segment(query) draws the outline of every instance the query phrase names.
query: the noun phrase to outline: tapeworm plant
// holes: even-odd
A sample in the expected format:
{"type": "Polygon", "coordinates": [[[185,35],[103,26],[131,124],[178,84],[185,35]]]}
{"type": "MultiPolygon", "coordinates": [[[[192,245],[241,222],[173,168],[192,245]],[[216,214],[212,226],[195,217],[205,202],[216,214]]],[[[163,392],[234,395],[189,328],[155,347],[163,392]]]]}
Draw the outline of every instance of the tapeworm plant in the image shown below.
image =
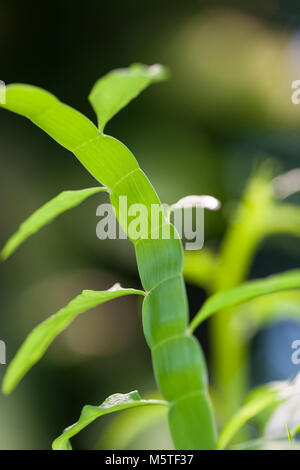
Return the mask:
{"type": "Polygon", "coordinates": [[[119,203],[121,196],[127,196],[128,208],[136,203],[143,204],[148,210],[141,216],[147,219],[140,225],[150,227],[151,205],[160,205],[160,220],[155,227],[140,233],[138,237],[131,240],[135,247],[138,269],[144,290],[124,289],[117,285],[107,291],[84,291],[64,308],[34,329],[27,338],[8,367],[3,384],[3,393],[10,393],[29,369],[40,359],[53,339],[70,324],[78,314],[109,300],[124,295],[135,294],[144,296],[143,307],[143,327],[146,340],[151,350],[155,377],[160,391],[165,400],[142,400],[137,392],[112,395],[98,407],[87,406],[83,408],[79,421],[56,439],[53,445],[55,449],[71,448],[69,439],[98,416],[123,409],[147,405],[169,406],[169,425],[174,444],[177,449],[213,449],[217,447],[217,434],[214,416],[207,389],[207,374],[205,360],[200,346],[192,333],[201,322],[222,308],[228,307],[259,295],[279,290],[300,287],[300,276],[298,272],[283,274],[264,281],[258,281],[216,295],[208,299],[189,327],[186,291],[182,275],[183,263],[183,247],[174,227],[166,218],[158,196],[132,154],[121,142],[103,133],[104,126],[114,115],[151,83],[166,79],[166,70],[160,66],[133,65],[129,68],[113,71],[97,82],[89,97],[98,118],[98,128],[86,117],[58,100],[55,96],[39,88],[27,85],[14,84],[7,87],[5,108],[29,118],[60,144],[72,152],[94,177],[105,186],[78,191],[63,192],[32,215],[9,240],[2,251],[2,259],[6,259],[25,239],[61,213],[77,205],[91,195],[103,191],[107,191],[121,226],[127,232],[126,217],[119,203]],[[163,234],[170,232],[170,236],[167,240],[163,234]]]}

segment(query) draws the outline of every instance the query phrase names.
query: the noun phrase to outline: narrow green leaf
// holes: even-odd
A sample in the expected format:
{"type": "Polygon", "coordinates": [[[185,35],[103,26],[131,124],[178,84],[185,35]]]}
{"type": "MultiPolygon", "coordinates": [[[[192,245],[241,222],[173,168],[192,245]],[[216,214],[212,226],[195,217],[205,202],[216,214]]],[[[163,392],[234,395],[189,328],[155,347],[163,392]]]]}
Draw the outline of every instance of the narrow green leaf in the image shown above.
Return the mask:
{"type": "Polygon", "coordinates": [[[187,282],[190,282],[200,286],[210,287],[214,279],[215,272],[217,268],[218,259],[217,255],[208,249],[203,247],[200,251],[186,251],[184,254],[184,264],[183,273],[185,278],[187,282]]]}
{"type": "Polygon", "coordinates": [[[28,238],[61,214],[66,211],[78,205],[90,196],[102,191],[107,191],[107,189],[103,187],[97,187],[80,190],[70,191],[64,191],[54,198],[52,199],[36,211],[25,221],[21,224],[18,230],[9,238],[1,252],[1,259],[5,260],[28,238]]]}
{"type": "Polygon", "coordinates": [[[280,404],[299,396],[299,374],[292,380],[272,382],[256,389],[250,392],[244,406],[230,419],[221,432],[218,443],[218,449],[224,449],[244,424],[257,415],[268,408],[273,408],[280,409],[280,404]]]}
{"type": "Polygon", "coordinates": [[[94,86],[89,96],[89,99],[97,115],[99,130],[102,131],[108,121],[138,95],[148,86],[152,83],[165,80],[167,79],[168,75],[166,68],[158,64],[149,67],[142,64],[134,64],[127,68],[114,70],[98,80],[94,86]]]}
{"type": "Polygon", "coordinates": [[[283,234],[289,234],[298,237],[300,236],[300,208],[294,204],[274,204],[270,210],[266,218],[266,231],[268,235],[283,234]]]}
{"type": "Polygon", "coordinates": [[[220,292],[212,296],[205,302],[203,306],[193,319],[190,325],[190,331],[194,331],[201,323],[215,313],[219,311],[247,301],[259,296],[290,289],[300,288],[300,270],[293,270],[266,278],[261,280],[247,282],[236,287],[225,291],[220,292]]]}
{"type": "Polygon", "coordinates": [[[288,424],[286,424],[286,429],[287,437],[289,442],[292,443],[292,438],[290,430],[288,424]]]}
{"type": "Polygon", "coordinates": [[[112,188],[127,175],[139,169],[137,161],[127,147],[115,138],[101,134],[98,129],[91,121],[78,111],[59,101],[55,96],[43,89],[29,85],[21,84],[11,84],[6,87],[6,103],[0,106],[28,118],[61,145],[73,153],[89,172],[103,185],[112,188]]]}
{"type": "Polygon", "coordinates": [[[276,321],[288,318],[296,321],[300,321],[300,290],[286,290],[253,299],[248,302],[237,307],[235,313],[238,324],[248,336],[253,336],[257,330],[261,329],[267,325],[276,321]]]}
{"type": "Polygon", "coordinates": [[[11,84],[6,87],[6,103],[0,106],[28,118],[34,123],[46,132],[55,140],[64,147],[74,152],[78,148],[85,143],[97,138],[100,134],[96,126],[85,116],[76,110],[61,102],[53,95],[47,91],[37,87],[29,85],[28,84],[11,84]]]}
{"type": "Polygon", "coordinates": [[[257,390],[256,390],[252,398],[235,414],[225,426],[222,431],[219,438],[218,445],[218,449],[225,449],[229,443],[235,435],[242,427],[246,423],[252,418],[267,408],[271,406],[280,402],[278,391],[275,390],[268,386],[264,386],[257,390]]]}
{"type": "Polygon", "coordinates": [[[99,291],[85,290],[75,298],[66,306],[37,326],[27,337],[14,358],[9,365],[4,377],[2,389],[5,394],[9,394],[17,385],[30,368],[41,358],[51,343],[79,314],[110,300],[126,295],[134,294],[141,295],[145,295],[143,291],[132,289],[122,289],[118,283],[110,289],[106,291],[99,291]]]}
{"type": "Polygon", "coordinates": [[[79,420],[73,425],[69,427],[57,438],[55,440],[52,445],[53,450],[71,450],[72,448],[70,442],[71,438],[96,419],[104,415],[141,406],[154,406],[152,405],[168,406],[167,402],[159,400],[142,400],[138,392],[134,391],[127,394],[118,393],[110,396],[99,406],[95,406],[87,405],[83,407],[79,420]]]}
{"type": "MultiPolygon", "coordinates": [[[[163,421],[167,422],[167,417],[168,409],[164,407],[154,406],[150,406],[148,407],[138,408],[115,416],[105,428],[101,434],[96,446],[97,449],[127,449],[132,442],[147,430],[155,425],[163,423],[163,421]]],[[[145,397],[146,400],[154,398],[160,400],[163,399],[159,393],[155,392],[145,397]]]]}

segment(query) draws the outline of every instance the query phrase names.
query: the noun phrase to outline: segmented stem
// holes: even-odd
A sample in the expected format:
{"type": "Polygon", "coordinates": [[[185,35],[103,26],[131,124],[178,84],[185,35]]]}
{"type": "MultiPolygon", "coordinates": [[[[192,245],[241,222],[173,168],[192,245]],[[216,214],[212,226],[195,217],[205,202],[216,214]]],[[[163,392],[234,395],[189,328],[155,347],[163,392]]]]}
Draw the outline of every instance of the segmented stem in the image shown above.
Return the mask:
{"type": "Polygon", "coordinates": [[[138,203],[147,207],[148,230],[136,240],[131,240],[135,246],[138,268],[142,284],[146,292],[143,308],[143,324],[146,340],[152,352],[153,366],[157,384],[164,398],[170,402],[169,422],[172,438],[177,449],[211,449],[216,447],[216,433],[213,415],[207,389],[207,374],[204,356],[199,343],[188,331],[188,307],[185,287],[182,275],[183,263],[183,248],[174,227],[166,220],[161,206],[160,220],[151,232],[151,204],[161,204],[158,196],[132,154],[121,142],[100,132],[90,121],[81,114],[59,101],[52,95],[38,88],[24,85],[13,85],[7,88],[7,103],[5,107],[29,118],[58,142],[72,152],[95,178],[110,189],[110,199],[120,223],[127,232],[124,215],[120,206],[120,196],[127,196],[127,206],[138,203]],[[164,233],[170,229],[170,239],[164,239],[164,233]]]}
{"type": "MultiPolygon", "coordinates": [[[[182,244],[173,225],[167,222],[161,209],[161,220],[159,225],[150,233],[148,238],[140,238],[136,240],[131,240],[135,245],[136,255],[141,282],[146,292],[146,296],[143,305],[143,326],[146,339],[152,353],[152,358],[155,377],[159,388],[165,399],[172,403],[169,414],[169,424],[172,437],[177,449],[211,449],[216,447],[216,431],[210,401],[207,390],[207,374],[205,361],[202,350],[198,342],[188,331],[188,309],[186,291],[182,275],[183,263],[183,251],[182,244]],[[163,233],[170,233],[170,239],[163,239],[163,233]]],[[[141,203],[147,207],[148,218],[151,216],[151,205],[160,203],[158,197],[151,184],[142,171],[138,169],[121,178],[112,188],[111,201],[120,220],[119,201],[120,196],[127,196],[128,204],[141,203]]],[[[147,226],[151,226],[150,217],[147,226]]]]}

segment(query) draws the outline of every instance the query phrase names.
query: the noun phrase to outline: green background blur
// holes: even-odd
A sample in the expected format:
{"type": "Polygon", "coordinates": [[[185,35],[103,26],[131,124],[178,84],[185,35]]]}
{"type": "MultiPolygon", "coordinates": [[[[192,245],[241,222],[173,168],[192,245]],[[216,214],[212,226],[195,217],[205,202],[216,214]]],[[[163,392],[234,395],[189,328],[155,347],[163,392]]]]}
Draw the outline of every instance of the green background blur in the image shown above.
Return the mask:
{"type": "MultiPolygon", "coordinates": [[[[169,1],[73,1],[55,0],[43,2],[0,0],[0,80],[30,83],[47,89],[94,120],[87,96],[96,79],[110,70],[137,62],[149,64],[160,62],[171,67],[172,79],[168,82],[153,86],[109,123],[106,132],[122,140],[133,152],[157,190],[163,202],[171,203],[188,194],[210,194],[222,200],[223,210],[205,215],[205,241],[217,247],[224,233],[232,204],[239,198],[256,162],[266,157],[274,158],[279,173],[300,165],[300,107],[291,103],[291,82],[300,78],[300,4],[296,1],[169,1]]],[[[121,298],[81,316],[51,347],[44,358],[30,373],[10,397],[0,396],[0,449],[49,448],[51,442],[63,428],[76,420],[83,404],[99,404],[108,394],[138,389],[144,395],[155,389],[149,352],[142,334],[140,306],[134,298],[121,298]]],[[[6,342],[8,362],[27,334],[35,325],[60,308],[83,289],[106,289],[119,280],[124,286],[138,287],[139,283],[133,249],[128,241],[101,241],[96,238],[96,208],[105,198],[100,195],[60,218],[27,243],[0,268],[1,301],[0,338],[6,342]]],[[[93,179],[73,156],[28,122],[15,115],[0,110],[0,201],[0,241],[2,245],[19,223],[41,205],[64,189],[78,189],[95,185],[93,179]]],[[[253,338],[252,384],[286,378],[300,371],[290,363],[290,342],[300,338],[300,327],[290,322],[282,322],[253,338]]],[[[265,242],[258,252],[251,273],[253,278],[300,266],[300,248],[297,240],[277,237],[265,242]]],[[[166,427],[162,426],[140,436],[132,445],[136,448],[164,448],[170,444],[166,427]]],[[[77,448],[91,448],[110,421],[105,417],[102,422],[96,423],[74,440],[77,448]]],[[[188,286],[191,315],[196,312],[205,298],[205,292],[193,286],[188,286]]],[[[210,353],[205,324],[198,335],[209,361],[210,353]]],[[[6,367],[2,365],[0,371],[1,379],[6,367]]]]}

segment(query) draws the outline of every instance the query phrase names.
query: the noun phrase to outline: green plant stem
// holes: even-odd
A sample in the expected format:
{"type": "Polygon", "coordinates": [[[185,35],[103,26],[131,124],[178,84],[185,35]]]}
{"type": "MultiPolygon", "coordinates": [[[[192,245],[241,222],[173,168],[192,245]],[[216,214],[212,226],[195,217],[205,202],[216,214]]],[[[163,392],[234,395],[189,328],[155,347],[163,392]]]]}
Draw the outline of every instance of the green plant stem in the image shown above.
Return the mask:
{"type": "MultiPolygon", "coordinates": [[[[100,131],[84,116],[58,100],[55,96],[39,88],[25,85],[12,85],[7,88],[5,107],[30,119],[59,143],[72,152],[94,177],[109,189],[111,203],[121,226],[135,246],[136,258],[142,285],[145,290],[145,299],[143,305],[143,321],[144,333],[152,354],[153,368],[158,387],[164,399],[170,403],[169,426],[174,444],[177,449],[216,449],[217,437],[214,416],[209,397],[205,358],[201,348],[195,337],[188,330],[188,307],[185,287],[182,273],[183,267],[183,247],[175,228],[165,218],[164,211],[156,192],[134,157],[124,144],[102,132],[104,124],[101,119],[100,131]],[[147,210],[141,214],[141,230],[137,238],[130,235],[127,224],[128,212],[121,204],[123,197],[127,197],[127,208],[136,204],[142,204],[147,210]],[[151,209],[153,205],[160,206],[160,217],[153,228],[151,222],[151,209]],[[163,233],[170,233],[167,238],[163,233]]],[[[140,65],[124,71],[117,71],[111,76],[112,82],[106,78],[97,82],[89,98],[100,119],[109,102],[111,108],[106,116],[110,117],[132,97],[132,78],[143,87],[157,74],[160,75],[161,67],[150,68],[140,65]],[[122,99],[116,108],[115,99],[119,92],[122,99]],[[125,88],[123,80],[125,74],[125,88]]],[[[72,437],[81,428],[80,419],[76,426],[66,432],[64,438],[72,437]]],[[[83,413],[83,423],[90,422],[83,413]]]]}

